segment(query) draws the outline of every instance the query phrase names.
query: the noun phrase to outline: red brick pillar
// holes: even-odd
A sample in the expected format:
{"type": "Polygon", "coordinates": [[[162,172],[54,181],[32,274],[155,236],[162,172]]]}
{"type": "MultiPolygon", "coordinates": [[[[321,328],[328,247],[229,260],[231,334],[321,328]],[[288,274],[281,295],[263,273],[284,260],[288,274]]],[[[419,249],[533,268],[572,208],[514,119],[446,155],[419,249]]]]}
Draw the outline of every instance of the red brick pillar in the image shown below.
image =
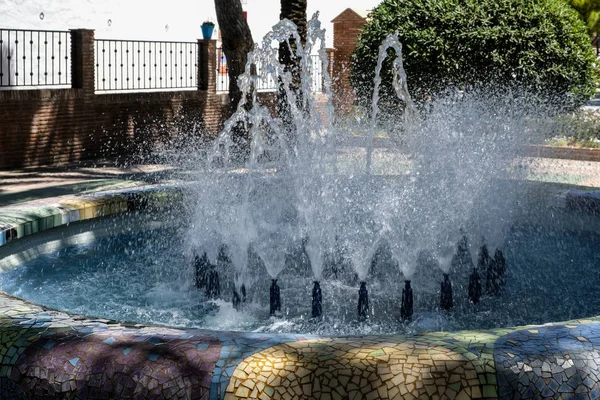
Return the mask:
{"type": "Polygon", "coordinates": [[[354,93],[349,80],[351,64],[351,55],[356,46],[357,38],[362,28],[367,21],[365,13],[348,8],[335,18],[332,22],[334,26],[334,38],[333,42],[335,50],[332,79],[333,101],[337,113],[344,114],[351,110],[355,99],[354,93]]]}
{"type": "Polygon", "coordinates": [[[71,35],[71,70],[72,88],[82,90],[85,97],[93,96],[95,89],[95,35],[94,30],[84,29],[74,29],[70,31],[71,35]]]}
{"type": "Polygon", "coordinates": [[[217,55],[216,40],[210,40],[198,39],[198,86],[199,90],[205,90],[211,93],[216,93],[217,67],[217,55]]]}

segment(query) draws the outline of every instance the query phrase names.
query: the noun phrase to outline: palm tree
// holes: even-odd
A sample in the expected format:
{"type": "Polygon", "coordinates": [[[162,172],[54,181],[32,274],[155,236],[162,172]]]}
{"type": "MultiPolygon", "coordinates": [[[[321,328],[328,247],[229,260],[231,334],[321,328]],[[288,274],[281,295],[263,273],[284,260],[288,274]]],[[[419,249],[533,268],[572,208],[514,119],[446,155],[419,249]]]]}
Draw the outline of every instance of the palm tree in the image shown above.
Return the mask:
{"type": "MultiPolygon", "coordinates": [[[[297,26],[302,45],[306,43],[307,23],[307,0],[281,0],[281,7],[280,20],[289,19],[297,26]]],[[[298,103],[302,102],[302,97],[300,81],[300,67],[297,59],[290,51],[286,43],[281,43],[279,47],[279,60],[284,66],[286,71],[290,71],[292,75],[292,81],[291,90],[297,94],[298,103]]],[[[278,93],[278,111],[281,118],[287,128],[291,145],[293,143],[295,134],[291,122],[291,111],[283,87],[280,86],[278,93]]],[[[296,48],[295,40],[290,39],[290,44],[292,49],[296,48]]]]}
{"type": "Polygon", "coordinates": [[[281,0],[281,8],[280,19],[289,19],[297,25],[299,34],[303,43],[303,45],[306,40],[307,18],[307,0],[281,0]]]}
{"type": "Polygon", "coordinates": [[[245,18],[240,0],[215,0],[215,6],[218,23],[221,31],[222,41],[222,48],[227,60],[229,83],[230,114],[234,111],[241,98],[241,92],[237,84],[238,76],[244,72],[248,53],[253,49],[253,41],[251,31],[245,18]]]}

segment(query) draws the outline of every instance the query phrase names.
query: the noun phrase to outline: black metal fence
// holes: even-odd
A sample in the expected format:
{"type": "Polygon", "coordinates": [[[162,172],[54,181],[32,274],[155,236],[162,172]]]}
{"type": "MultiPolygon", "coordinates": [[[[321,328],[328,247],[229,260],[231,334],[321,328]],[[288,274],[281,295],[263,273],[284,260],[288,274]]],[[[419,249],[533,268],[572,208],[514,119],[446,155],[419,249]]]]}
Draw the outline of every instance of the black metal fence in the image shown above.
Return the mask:
{"type": "MultiPolygon", "coordinates": [[[[229,89],[229,81],[227,61],[224,53],[222,48],[217,48],[217,73],[216,92],[227,92],[229,89]]],[[[275,80],[270,76],[266,81],[262,80],[257,84],[257,89],[260,91],[275,91],[277,87],[275,80]]],[[[260,73],[261,66],[257,64],[257,73],[260,73]]]]}
{"type": "MultiPolygon", "coordinates": [[[[198,42],[177,42],[95,39],[96,81],[95,86],[96,91],[136,91],[197,89],[199,81],[199,47],[198,42]]],[[[71,88],[71,31],[62,31],[0,29],[0,89],[55,87],[71,88]]],[[[217,48],[217,92],[227,92],[229,88],[227,61],[222,48],[217,48]]],[[[312,56],[313,92],[323,91],[322,66],[318,56],[312,56]]],[[[274,91],[278,85],[274,78],[270,77],[258,83],[258,91],[274,91]]],[[[259,73],[262,66],[256,65],[259,73]]]]}
{"type": "MultiPolygon", "coordinates": [[[[217,48],[217,92],[227,92],[229,89],[229,81],[227,63],[226,58],[221,48],[217,48]]],[[[323,81],[322,64],[318,55],[311,55],[311,72],[313,77],[312,88],[313,92],[323,92],[323,81]]],[[[257,89],[260,91],[275,91],[277,87],[276,81],[271,76],[265,81],[261,79],[257,85],[257,89]]],[[[257,64],[257,73],[260,73],[261,66],[257,64]]]]}
{"type": "Polygon", "coordinates": [[[46,86],[71,88],[71,37],[69,31],[26,30],[14,29],[0,29],[0,89],[5,88],[33,87],[37,88],[46,86]]]}
{"type": "Polygon", "coordinates": [[[198,88],[198,42],[180,42],[146,41],[95,39],[96,75],[96,91],[153,90],[198,88]]]}
{"type": "Polygon", "coordinates": [[[217,67],[216,90],[218,92],[225,92],[229,90],[229,83],[227,62],[222,48],[217,48],[217,67]]]}

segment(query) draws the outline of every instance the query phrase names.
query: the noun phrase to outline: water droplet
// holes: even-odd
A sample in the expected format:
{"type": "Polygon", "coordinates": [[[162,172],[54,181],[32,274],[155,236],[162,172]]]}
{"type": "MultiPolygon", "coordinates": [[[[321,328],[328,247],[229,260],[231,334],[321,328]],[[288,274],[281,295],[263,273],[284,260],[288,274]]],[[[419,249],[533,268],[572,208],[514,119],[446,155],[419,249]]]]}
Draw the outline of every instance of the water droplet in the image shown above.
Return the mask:
{"type": "Polygon", "coordinates": [[[169,26],[167,23],[165,26],[165,31],[168,32],[169,30],[169,26]]]}
{"type": "Polygon", "coordinates": [[[43,20],[45,17],[45,15],[42,11],[39,15],[40,20],[43,20]]]}
{"type": "Polygon", "coordinates": [[[112,24],[112,19],[108,19],[107,24],[109,26],[113,25],[112,24]]]}

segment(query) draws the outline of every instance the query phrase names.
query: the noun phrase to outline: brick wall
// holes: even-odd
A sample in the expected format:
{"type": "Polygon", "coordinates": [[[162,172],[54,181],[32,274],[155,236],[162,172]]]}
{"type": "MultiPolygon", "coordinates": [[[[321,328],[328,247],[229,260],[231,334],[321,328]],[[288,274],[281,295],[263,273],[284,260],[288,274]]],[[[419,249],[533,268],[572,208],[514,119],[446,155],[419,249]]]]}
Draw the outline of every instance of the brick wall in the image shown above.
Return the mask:
{"type": "Polygon", "coordinates": [[[526,154],[532,156],[546,158],[552,158],[585,161],[600,162],[600,149],[594,148],[559,147],[533,145],[535,146],[528,146],[526,154]]]}
{"type": "Polygon", "coordinates": [[[342,114],[347,113],[351,108],[355,99],[349,79],[350,73],[350,57],[356,45],[357,38],[362,28],[367,21],[364,14],[351,9],[347,9],[332,21],[333,25],[333,42],[334,50],[332,70],[332,90],[334,95],[333,100],[337,113],[342,114]]]}
{"type": "Polygon", "coordinates": [[[178,129],[187,129],[191,132],[195,123],[204,128],[207,134],[215,134],[220,125],[222,108],[220,96],[203,91],[146,93],[106,94],[87,98],[81,89],[48,90],[0,92],[0,168],[12,168],[48,165],[58,165],[86,160],[110,157],[149,150],[156,141],[173,134],[178,129]]]}
{"type": "Polygon", "coordinates": [[[94,56],[94,32],[90,30],[74,30],[72,34],[72,89],[16,90],[0,91],[0,169],[40,166],[54,166],[149,151],[154,143],[180,131],[192,133],[194,127],[199,128],[204,135],[215,136],[221,127],[223,114],[228,103],[226,94],[216,94],[216,41],[199,41],[199,69],[198,90],[143,93],[94,94],[95,61],[94,56]]]}

